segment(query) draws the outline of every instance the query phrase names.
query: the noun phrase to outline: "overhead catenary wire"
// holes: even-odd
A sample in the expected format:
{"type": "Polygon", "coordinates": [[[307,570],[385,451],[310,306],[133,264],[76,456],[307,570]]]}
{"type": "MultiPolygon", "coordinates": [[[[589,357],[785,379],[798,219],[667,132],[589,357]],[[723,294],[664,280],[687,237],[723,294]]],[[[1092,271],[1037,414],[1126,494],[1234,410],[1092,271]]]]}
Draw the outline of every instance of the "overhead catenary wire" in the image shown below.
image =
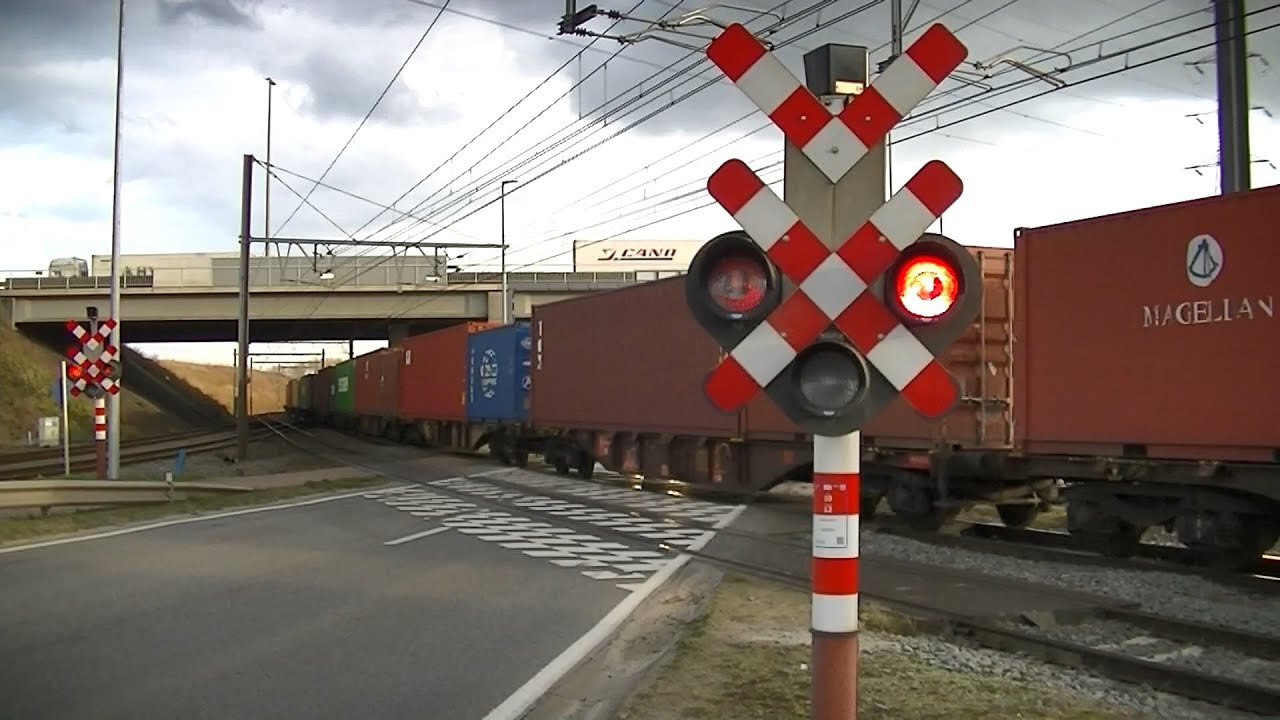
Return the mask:
{"type": "MultiPolygon", "coordinates": [[[[547,76],[544,80],[539,83],[523,97],[507,109],[498,115],[491,123],[470,139],[452,156],[433,170],[425,177],[404,193],[391,204],[388,208],[392,208],[411,193],[437,171],[447,165],[449,161],[465,150],[467,146],[474,142],[499,123],[502,119],[508,115],[520,104],[535,93],[548,82],[558,75],[557,74],[577,57],[581,57],[582,53],[594,46],[598,39],[597,37],[587,44],[579,53],[568,60],[562,65],[547,76]]],[[[360,276],[358,259],[355,262],[356,266],[356,270],[350,275],[333,284],[335,288],[360,276]]],[[[307,318],[314,314],[324,303],[324,299],[322,298],[315,302],[311,307],[307,314],[307,318]]],[[[382,213],[380,212],[372,217],[356,231],[358,233],[380,217],[382,213]]],[[[443,5],[431,7],[438,7],[439,11],[437,14],[436,19],[448,9],[449,0],[446,1],[443,5]]],[[[610,58],[617,58],[626,48],[622,47],[611,54],[610,58]]],[[[640,0],[631,8],[634,10],[644,3],[646,0],[640,0]]],[[[356,253],[356,258],[366,255],[368,253],[368,249],[364,252],[356,253]]],[[[590,75],[580,79],[574,87],[584,82],[590,75]]],[[[417,206],[409,212],[413,213],[417,211],[417,206]]],[[[611,27],[611,28],[617,25],[616,21],[611,27]]],[[[325,179],[322,174],[320,180],[325,179]]],[[[306,203],[306,198],[303,198],[303,202],[306,203]]],[[[330,170],[334,164],[331,162],[330,170]]]]}
{"type": "MultiPolygon", "coordinates": [[[[927,129],[898,140],[894,144],[906,142],[1012,107],[1071,88],[1094,82],[1213,47],[1214,41],[1192,47],[1176,50],[1163,55],[1118,68],[1059,87],[1050,87],[1031,96],[1015,99],[1001,105],[933,128],[927,129]]],[[[681,210],[668,216],[620,231],[580,246],[587,247],[709,207],[716,203],[708,199],[697,206],[681,210]]],[[[530,262],[514,266],[510,271],[517,271],[543,263],[573,252],[572,248],[547,255],[530,262]]],[[[420,308],[422,304],[432,302],[436,298],[428,298],[416,303],[415,307],[409,308],[388,318],[392,321],[420,308]]],[[[1245,32],[1245,36],[1280,28],[1280,21],[1268,25],[1251,29],[1245,32]]],[[[1168,40],[1199,32],[1201,28],[1179,32],[1164,39],[1168,40]]],[[[1272,7],[1252,12],[1263,12],[1278,8],[1272,7]]],[[[1117,53],[1124,54],[1124,50],[1117,53]]]]}
{"type": "MultiPolygon", "coordinates": [[[[1028,98],[1025,100],[1017,101],[1013,103],[1010,103],[995,110],[993,112],[997,110],[1002,109],[1005,107],[1010,107],[1017,104],[1022,104],[1020,103],[1033,98],[1028,98]]],[[[949,123],[943,127],[950,127],[954,125],[958,124],[962,122],[967,122],[969,118],[965,118],[952,123],[949,123]]],[[[913,139],[915,137],[919,135],[926,134],[930,132],[934,132],[941,129],[940,127],[932,130],[919,133],[911,138],[906,138],[905,140],[913,139]]],[[[1073,83],[1068,87],[1075,87],[1081,84],[1091,80],[1087,80],[1077,83],[1073,83]]],[[[1049,93],[1047,92],[1043,93],[1039,93],[1036,97],[1038,97],[1049,93]]],[[[1097,43],[1089,43],[1084,46],[1087,47],[1097,43]]],[[[557,253],[554,257],[565,254],[566,253],[557,253]]],[[[1127,71],[1128,68],[1120,70],[1123,71],[1127,71]]],[[[1141,65],[1150,64],[1148,63],[1144,63],[1141,65]]],[[[1134,66],[1135,67],[1139,67],[1142,65],[1134,66]]],[[[1009,91],[1006,88],[1005,92],[1009,91]]],[[[988,113],[982,113],[985,114],[990,114],[988,113]]],[[[1124,50],[1120,52],[1125,52],[1124,50]]],[[[1186,50],[1182,52],[1187,52],[1186,50]]],[[[1062,89],[1067,89],[1066,87],[1062,89]]]]}
{"type": "MultiPolygon", "coordinates": [[[[839,0],[818,0],[818,1],[804,9],[789,17],[785,20],[779,22],[769,27],[778,27],[783,26],[790,23],[802,18],[806,17],[813,12],[839,0]]],[[[640,86],[645,82],[657,76],[656,74],[641,81],[623,93],[631,91],[630,90],[640,86]]],[[[498,198],[494,196],[494,198],[484,205],[476,210],[475,212],[477,212],[497,202],[498,198]]],[[[396,232],[391,235],[392,238],[397,238],[403,236],[405,230],[403,229],[396,232]]],[[[530,183],[539,178],[535,178],[531,180],[524,180],[522,183],[522,187],[527,187],[530,183]]],[[[757,18],[771,11],[769,10],[763,10],[757,14],[757,18]]],[[[786,3],[784,2],[779,2],[773,9],[780,7],[786,3]]],[[[595,109],[599,109],[605,105],[609,104],[610,101],[607,101],[595,109]]],[[[413,212],[417,213],[420,208],[416,205],[413,212]]],[[[634,101],[634,99],[625,104],[624,102],[624,107],[634,101]]],[[[537,177],[540,177],[544,176],[548,173],[544,172],[537,177]]],[[[873,5],[884,1],[882,0],[877,0],[873,5]]],[[[678,60],[676,63],[672,63],[669,67],[673,66],[679,62],[678,60]]],[[[770,29],[768,28],[761,32],[766,32],[770,29]]],[[[667,83],[670,79],[662,81],[667,83]]],[[[425,239],[420,239],[420,241],[425,241],[425,239]]],[[[615,111],[620,110],[620,109],[615,109],[615,111]]],[[[608,138],[604,141],[607,142],[608,138]]],[[[681,98],[682,101],[685,98],[681,98]]]]}
{"type": "MultiPolygon", "coordinates": [[[[773,29],[784,27],[793,23],[837,1],[838,0],[819,0],[794,14],[764,29],[761,33],[766,33],[773,29]]],[[[885,0],[875,0],[853,12],[845,14],[835,19],[817,24],[814,29],[805,32],[793,39],[806,36],[829,25],[847,18],[883,2],[885,0]]],[[[358,268],[351,274],[339,281],[332,284],[335,289],[357,277],[364,272],[374,269],[382,263],[389,261],[393,256],[388,256],[364,269],[358,268]]],[[[543,172],[533,179],[525,180],[523,184],[525,186],[548,174],[558,167],[562,167],[584,153],[580,152],[557,166],[543,172]]],[[[666,106],[658,111],[659,112],[675,105],[716,81],[704,84],[700,89],[674,100],[666,106]]],[[[305,319],[311,317],[325,302],[325,298],[320,298],[308,311],[305,319]]],[[[624,128],[622,132],[632,129],[637,125],[646,121],[658,113],[651,113],[635,123],[624,128]]],[[[496,202],[496,198],[474,212],[476,212],[496,202]]],[[[763,10],[756,16],[757,18],[771,11],[763,10]]],[[[427,238],[420,238],[416,242],[425,242],[435,233],[427,238]]],[[[772,8],[780,7],[786,3],[782,2],[772,8]]],[[[613,138],[606,138],[605,142],[613,138]]]]}
{"type": "MultiPolygon", "coordinates": [[[[451,155],[439,164],[391,203],[392,208],[447,165],[542,88],[555,78],[562,71],[577,59],[581,58],[588,49],[592,48],[599,38],[594,38],[582,50],[570,57],[524,95],[496,117],[486,126],[466,141],[451,155]]],[[[548,108],[584,83],[611,60],[616,59],[626,47],[622,46],[611,54],[607,60],[590,73],[583,77],[549,105],[548,108]]],[[[379,212],[354,231],[358,234],[374,222],[384,213],[379,212]]],[[[638,0],[629,12],[633,12],[647,1],[638,0]]],[[[497,144],[499,145],[517,134],[518,130],[497,144]]],[[[525,124],[531,123],[543,114],[541,112],[525,124]]],[[[610,26],[610,30],[618,24],[620,20],[610,26]]],[[[417,212],[417,205],[409,213],[417,212]]]]}
{"type": "MultiPolygon", "coordinates": [[[[475,190],[470,190],[466,187],[445,201],[444,205],[431,209],[430,214],[444,212],[482,192],[486,183],[492,188],[495,181],[511,174],[560,146],[585,134],[593,135],[607,127],[607,121],[640,100],[653,96],[678,78],[685,77],[672,91],[701,77],[705,70],[688,77],[687,75],[707,59],[697,51],[690,52],[669,64],[664,70],[669,70],[695,55],[700,57],[668,75],[646,89],[644,85],[662,73],[656,73],[641,80],[612,98],[606,100],[586,114],[585,119],[617,101],[627,98],[619,106],[606,111],[583,126],[575,129],[571,126],[557,130],[499,166],[485,173],[480,180],[475,181],[475,190]],[[628,94],[639,88],[639,93],[627,99],[628,94]],[[567,131],[568,135],[555,139],[567,131]],[[551,144],[541,148],[546,142],[551,144]]],[[[791,16],[759,31],[761,35],[768,35],[839,0],[820,0],[791,16]]],[[[787,3],[781,2],[771,8],[759,12],[753,20],[763,16],[787,3]]],[[[397,237],[413,229],[411,225],[396,232],[397,237]]],[[[884,0],[874,0],[859,11],[884,2],[884,0]]],[[[723,78],[717,76],[711,84],[723,82],[723,78]]],[[[528,186],[529,181],[523,181],[520,190],[528,186]]],[[[492,201],[478,208],[488,207],[492,201]]],[[[422,202],[414,210],[422,209],[422,202]]]]}
{"type": "MultiPolygon", "coordinates": [[[[612,135],[598,143],[572,154],[567,158],[523,181],[521,187],[525,188],[539,179],[632,130],[720,81],[716,76],[694,89],[669,101],[665,104],[619,129],[612,135]]],[[[504,174],[516,171],[575,137],[570,135],[539,151],[511,167],[502,169],[504,174]]],[[[839,17],[819,23],[815,27],[776,43],[775,47],[782,47],[849,17],[849,12],[839,17]]],[[[439,223],[443,225],[460,221],[494,204],[499,198],[494,197],[469,212],[461,209],[439,223]]],[[[657,90],[659,86],[640,92],[642,93],[624,103],[624,107],[657,90]]],[[[850,13],[864,12],[885,0],[873,0],[850,13]]],[[[683,80],[677,87],[696,81],[707,71],[705,70],[683,80]]],[[[824,0],[801,11],[807,13],[829,4],[832,0],[824,0]]],[[[790,16],[786,22],[794,22],[801,14],[790,16]]],[[[705,60],[705,56],[691,65],[690,69],[705,60]]],[[[579,141],[569,148],[566,153],[583,143],[579,141]]],[[[437,233],[433,233],[419,239],[425,241],[437,233]]],[[[759,34],[768,34],[771,29],[765,28],[759,34]]],[[[448,205],[456,206],[461,198],[448,205]]],[[[676,76],[672,76],[661,82],[668,82],[676,76]]],[[[555,162],[555,156],[546,162],[555,162]]],[[[597,122],[596,128],[604,127],[597,122]]],[[[542,163],[538,167],[543,167],[548,163],[542,163]]]]}
{"type": "MultiPolygon", "coordinates": [[[[430,22],[406,57],[363,118],[320,176],[320,180],[324,179],[347,150],[399,78],[404,70],[423,44],[452,0],[445,0],[443,5],[430,22]]],[[[314,185],[303,199],[277,228],[273,235],[277,235],[285,228],[314,192],[314,185]]]]}

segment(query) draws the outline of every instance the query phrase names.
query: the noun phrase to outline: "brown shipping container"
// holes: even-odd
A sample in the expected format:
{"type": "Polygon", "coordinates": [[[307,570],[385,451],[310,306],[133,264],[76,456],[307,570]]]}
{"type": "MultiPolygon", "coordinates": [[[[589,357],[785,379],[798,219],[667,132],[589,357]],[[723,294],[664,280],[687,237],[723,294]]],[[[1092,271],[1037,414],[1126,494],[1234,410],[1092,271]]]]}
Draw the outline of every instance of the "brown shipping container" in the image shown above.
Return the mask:
{"type": "Polygon", "coordinates": [[[403,352],[399,359],[400,367],[397,380],[399,416],[411,420],[444,420],[461,421],[466,419],[465,406],[467,371],[466,354],[467,337],[472,333],[490,327],[494,323],[478,322],[467,322],[436,331],[410,337],[402,344],[403,352]]]}
{"type": "Polygon", "coordinates": [[[355,406],[357,415],[387,418],[396,417],[399,402],[398,380],[403,359],[403,349],[398,347],[381,349],[356,358],[355,379],[356,389],[355,406]]]}
{"type": "MultiPolygon", "coordinates": [[[[1008,248],[969,247],[970,252],[979,260],[984,279],[984,300],[982,308],[971,329],[951,346],[944,358],[944,364],[958,379],[962,388],[962,399],[953,412],[938,421],[924,418],[901,398],[896,399],[862,431],[864,443],[887,448],[928,448],[939,442],[972,449],[1010,447],[1013,441],[1011,344],[1013,295],[1011,280],[1013,268],[1013,251],[1008,248]]],[[[760,394],[746,407],[744,420],[748,438],[762,440],[791,440],[802,432],[766,395],[760,394]]]]}
{"type": "Polygon", "coordinates": [[[727,438],[737,436],[737,416],[718,412],[705,398],[702,387],[706,375],[717,362],[720,350],[693,318],[684,302],[683,277],[676,277],[535,307],[532,316],[531,421],[541,426],[596,430],[674,433],[727,438]]]}
{"type": "Polygon", "coordinates": [[[1274,462],[1280,445],[1280,424],[1273,419],[1280,388],[1280,321],[1276,316],[1276,269],[1280,267],[1280,245],[1274,222],[1280,203],[1279,186],[1016,232],[1016,385],[1018,400],[1018,444],[1028,452],[1274,462]]]}
{"type": "Polygon", "coordinates": [[[332,365],[319,371],[313,379],[312,392],[312,400],[314,412],[323,414],[328,412],[331,404],[331,399],[328,388],[330,382],[329,378],[333,370],[332,365]]]}

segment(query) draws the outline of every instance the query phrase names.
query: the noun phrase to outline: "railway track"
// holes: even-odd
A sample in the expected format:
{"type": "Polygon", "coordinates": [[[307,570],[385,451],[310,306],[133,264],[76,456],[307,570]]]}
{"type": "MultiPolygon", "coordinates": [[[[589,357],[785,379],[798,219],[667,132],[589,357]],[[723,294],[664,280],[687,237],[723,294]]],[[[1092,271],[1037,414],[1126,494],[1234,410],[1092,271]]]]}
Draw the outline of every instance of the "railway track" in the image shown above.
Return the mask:
{"type": "Polygon", "coordinates": [[[1044,627],[1025,627],[1009,621],[980,621],[956,619],[955,631],[987,647],[1031,654],[1051,662],[1091,670],[1116,680],[1145,685],[1154,689],[1270,717],[1280,713],[1280,638],[1176,619],[1126,608],[1105,608],[1079,623],[1044,627]]]}
{"type": "MultiPolygon", "coordinates": [[[[0,449],[0,464],[22,460],[53,459],[61,460],[63,452],[61,445],[54,447],[25,447],[0,449]]],[[[136,439],[131,442],[158,442],[195,437],[221,430],[233,430],[233,425],[219,425],[199,429],[151,436],[136,439]]],[[[95,450],[95,441],[70,444],[70,450],[72,454],[79,452],[91,452],[95,450]]]]}
{"type": "MultiPolygon", "coordinates": [[[[1032,560],[1044,560],[1107,568],[1174,572],[1201,577],[1220,583],[1266,592],[1280,592],[1280,555],[1266,555],[1250,568],[1228,568],[1204,565],[1199,556],[1182,546],[1143,542],[1132,557],[1111,556],[1064,532],[1026,528],[1012,528],[997,524],[973,521],[953,521],[950,532],[923,531],[897,521],[890,514],[863,518],[863,531],[888,533],[923,542],[1032,560]]],[[[711,501],[739,503],[768,508],[772,511],[808,516],[811,512],[809,497],[768,492],[760,492],[666,479],[631,480],[620,475],[605,475],[579,481],[664,494],[676,493],[711,501]]],[[[473,459],[498,462],[496,457],[477,451],[431,448],[435,452],[473,459]]],[[[351,435],[362,442],[398,447],[403,445],[383,438],[351,435]]],[[[554,468],[531,459],[527,468],[553,474],[554,468]]],[[[276,424],[298,430],[295,426],[277,419],[276,424]]]]}
{"type": "MultiPolygon", "coordinates": [[[[960,615],[898,597],[881,597],[863,591],[862,596],[910,612],[915,611],[943,622],[949,632],[985,647],[1029,654],[1054,664],[1085,669],[1114,680],[1141,685],[1204,702],[1265,715],[1280,713],[1280,685],[1274,684],[1280,672],[1280,637],[1257,634],[1225,626],[1195,623],[1124,607],[1099,607],[1079,618],[1076,625],[1028,626],[1027,621],[960,615]],[[1160,640],[1182,649],[1182,653],[1145,652],[1160,640]],[[1234,672],[1242,661],[1256,663],[1258,668],[1246,678],[1234,672]],[[1208,652],[1220,653],[1219,661],[1195,663],[1191,660],[1208,652]]],[[[802,562],[775,564],[743,560],[693,548],[674,548],[658,540],[639,540],[669,555],[685,554],[723,568],[810,591],[806,553],[792,553],[802,562]]],[[[415,472],[366,463],[357,451],[326,447],[305,449],[339,462],[367,469],[389,479],[418,486],[415,472]]],[[[590,504],[630,515],[657,519],[672,527],[708,529],[668,511],[638,508],[626,502],[594,499],[590,504]]],[[[486,493],[467,492],[465,484],[452,486],[431,484],[430,491],[473,504],[541,517],[536,511],[523,511],[486,493]]],[[[493,475],[480,480],[504,492],[524,490],[554,500],[585,502],[582,497],[542,487],[534,489],[493,475]]],[[[725,528],[716,533],[772,544],[801,544],[782,538],[725,528]]],[[[637,535],[593,524],[590,532],[638,542],[637,535]]],[[[292,425],[263,423],[287,441],[298,445],[296,434],[315,436],[305,430],[287,436],[280,428],[292,425]]],[[[972,586],[978,591],[994,578],[975,572],[972,586]]],[[[638,487],[634,484],[600,478],[589,481],[603,485],[638,487]]],[[[477,453],[445,453],[476,457],[477,453]]],[[[572,526],[574,520],[556,520],[572,526]]]]}
{"type": "MultiPolygon", "coordinates": [[[[233,446],[237,442],[234,430],[202,430],[135,440],[121,443],[121,463],[129,463],[168,458],[180,450],[185,450],[190,453],[214,450],[233,446]]],[[[53,452],[36,452],[0,455],[0,481],[27,479],[38,477],[61,476],[64,467],[62,451],[59,447],[53,452]]],[[[70,465],[73,472],[95,469],[97,460],[96,447],[90,446],[72,446],[70,454],[70,465]]],[[[251,440],[267,438],[273,434],[265,428],[251,429],[251,440]]]]}

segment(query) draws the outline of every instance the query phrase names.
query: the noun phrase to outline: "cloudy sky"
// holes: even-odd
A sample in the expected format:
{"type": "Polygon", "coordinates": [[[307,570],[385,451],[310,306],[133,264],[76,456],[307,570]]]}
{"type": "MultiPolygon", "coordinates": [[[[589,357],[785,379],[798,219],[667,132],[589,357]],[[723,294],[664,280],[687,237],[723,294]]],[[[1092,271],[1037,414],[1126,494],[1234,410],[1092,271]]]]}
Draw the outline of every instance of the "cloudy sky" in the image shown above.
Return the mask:
{"type": "MultiPolygon", "coordinates": [[[[313,0],[128,0],[125,26],[122,235],[125,253],[233,250],[239,222],[241,155],[265,156],[267,75],[273,79],[272,159],[283,182],[271,182],[271,230],[283,237],[390,237],[449,242],[496,242],[498,181],[519,179],[506,200],[511,264],[566,269],[571,240],[616,237],[702,239],[734,226],[704,192],[706,175],[731,156],[764,168],[779,160],[780,134],[699,52],[655,39],[629,44],[554,34],[562,0],[449,0],[313,0]],[[421,219],[407,221],[353,195],[411,210],[421,219]],[[349,194],[312,185],[328,168],[323,182],[349,194]]],[[[946,160],[966,182],[966,193],[944,218],[945,233],[968,245],[1010,245],[1013,229],[1217,193],[1211,4],[1195,0],[930,0],[920,2],[906,42],[939,17],[969,45],[971,64],[1008,57],[1047,71],[1065,67],[1062,90],[1007,64],[968,65],[894,132],[895,187],[931,157],[946,160]]],[[[116,3],[110,0],[0,0],[0,237],[7,243],[0,271],[40,270],[54,257],[106,254],[110,249],[116,3]]],[[[888,55],[889,3],[863,0],[736,0],[760,10],[713,9],[715,19],[743,21],[779,45],[778,54],[799,74],[801,54],[827,41],[865,44],[876,62],[888,55]]],[[[1277,183],[1280,160],[1280,29],[1280,1],[1249,0],[1249,30],[1254,185],[1277,183]]],[[[631,12],[612,32],[632,34],[658,18],[674,19],[704,4],[671,0],[616,0],[601,7],[631,12]]],[[[261,233],[264,175],[256,176],[254,231],[261,233]]],[[[489,264],[493,251],[474,251],[460,262],[489,264]]],[[[613,21],[597,17],[586,28],[604,32],[613,21]]],[[[698,44],[697,38],[667,33],[661,37],[698,44]]],[[[780,166],[762,176],[780,180],[780,166]]],[[[714,27],[691,29],[709,38],[714,27]]]]}

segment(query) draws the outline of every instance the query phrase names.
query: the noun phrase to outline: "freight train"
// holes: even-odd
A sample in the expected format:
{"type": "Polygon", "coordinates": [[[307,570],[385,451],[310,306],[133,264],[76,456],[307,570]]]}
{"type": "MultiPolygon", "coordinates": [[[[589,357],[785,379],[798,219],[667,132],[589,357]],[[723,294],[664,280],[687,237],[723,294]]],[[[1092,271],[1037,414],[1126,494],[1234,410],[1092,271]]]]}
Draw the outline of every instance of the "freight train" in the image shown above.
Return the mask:
{"type": "MultiPolygon", "coordinates": [[[[1280,539],[1280,427],[1273,415],[1280,402],[1280,324],[1274,305],[1280,241],[1268,220],[1280,204],[1280,186],[1015,231],[1013,249],[969,247],[982,266],[985,301],[969,332],[950,347],[943,361],[963,384],[963,398],[951,415],[929,422],[898,401],[863,430],[862,505],[864,516],[885,499],[895,516],[924,528],[937,528],[973,501],[993,503],[1005,525],[1026,526],[1050,501],[1066,501],[1068,530],[1110,555],[1130,555],[1146,529],[1162,525],[1208,563],[1238,565],[1251,561],[1280,539]]],[[[811,476],[811,441],[763,395],[738,414],[719,413],[703,396],[702,381],[723,353],[696,324],[685,304],[680,276],[534,307],[531,321],[501,326],[472,322],[417,336],[292,382],[287,409],[299,420],[408,442],[488,452],[506,464],[523,466],[537,453],[560,473],[591,477],[597,463],[617,472],[760,490],[811,476]]]]}

